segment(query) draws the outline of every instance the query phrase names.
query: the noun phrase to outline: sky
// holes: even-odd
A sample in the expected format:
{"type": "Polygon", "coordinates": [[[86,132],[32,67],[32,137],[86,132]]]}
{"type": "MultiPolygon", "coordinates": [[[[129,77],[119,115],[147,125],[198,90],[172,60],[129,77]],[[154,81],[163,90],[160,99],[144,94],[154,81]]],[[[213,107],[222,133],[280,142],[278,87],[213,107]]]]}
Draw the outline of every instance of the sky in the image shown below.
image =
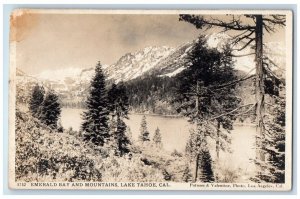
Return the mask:
{"type": "MultiPolygon", "coordinates": [[[[17,67],[28,74],[35,75],[47,70],[52,70],[75,67],[76,68],[89,68],[95,66],[99,60],[103,64],[112,64],[117,61],[120,57],[129,52],[134,52],[142,49],[148,46],[163,46],[176,47],[186,42],[194,40],[203,30],[197,30],[193,25],[178,20],[178,15],[131,15],[91,14],[36,14],[26,13],[16,19],[11,21],[11,25],[15,27],[16,35],[10,39],[17,42],[16,51],[17,67]]],[[[284,39],[284,30],[280,31],[267,40],[276,41],[284,39]]]]}

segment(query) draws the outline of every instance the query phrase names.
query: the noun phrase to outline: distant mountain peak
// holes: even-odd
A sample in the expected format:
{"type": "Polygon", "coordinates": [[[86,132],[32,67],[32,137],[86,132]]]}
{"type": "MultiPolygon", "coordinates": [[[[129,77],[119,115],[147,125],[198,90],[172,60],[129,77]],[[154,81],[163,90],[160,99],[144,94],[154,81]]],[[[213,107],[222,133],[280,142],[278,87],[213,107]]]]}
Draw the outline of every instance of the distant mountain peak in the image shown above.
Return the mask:
{"type": "Polygon", "coordinates": [[[108,79],[112,79],[116,81],[116,82],[121,81],[127,81],[135,78],[142,75],[155,67],[159,61],[168,56],[176,49],[170,47],[164,46],[160,47],[154,46],[149,46],[141,50],[134,52],[127,53],[123,56],[114,64],[113,64],[104,71],[108,79]]]}

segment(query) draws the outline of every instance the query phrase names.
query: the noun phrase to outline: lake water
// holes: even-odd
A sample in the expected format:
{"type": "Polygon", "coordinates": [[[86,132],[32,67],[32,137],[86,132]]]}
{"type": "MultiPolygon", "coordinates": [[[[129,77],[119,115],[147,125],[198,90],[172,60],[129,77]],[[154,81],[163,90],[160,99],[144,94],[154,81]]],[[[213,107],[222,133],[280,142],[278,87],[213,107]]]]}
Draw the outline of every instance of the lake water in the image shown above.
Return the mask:
{"type": "MultiPolygon", "coordinates": [[[[220,159],[223,163],[225,167],[232,167],[243,168],[243,172],[249,172],[254,169],[253,164],[249,160],[255,158],[255,151],[254,147],[255,139],[255,128],[252,126],[235,126],[233,131],[231,131],[232,141],[231,148],[234,153],[228,153],[220,152],[220,159]]],[[[147,126],[150,133],[151,139],[157,127],[159,128],[162,136],[162,140],[163,144],[165,150],[172,151],[177,150],[183,152],[187,141],[189,136],[189,130],[193,126],[187,122],[186,118],[173,118],[167,117],[146,115],[147,126]]],[[[81,114],[83,111],[83,109],[75,109],[63,108],[61,115],[61,121],[64,128],[68,128],[71,127],[75,130],[79,130],[81,122],[81,114]]],[[[128,120],[124,121],[130,128],[132,132],[133,139],[137,141],[139,134],[140,125],[143,115],[130,115],[128,120]]],[[[210,140],[209,144],[211,149],[215,149],[214,141],[210,140]]],[[[215,150],[211,150],[212,157],[216,156],[215,155],[215,150]]]]}
{"type": "MultiPolygon", "coordinates": [[[[156,129],[159,128],[162,135],[163,144],[165,149],[172,151],[176,148],[176,149],[181,151],[185,148],[185,143],[189,136],[189,128],[191,128],[191,124],[186,121],[186,119],[180,118],[175,118],[156,116],[146,116],[147,126],[150,133],[151,139],[156,129]]],[[[81,115],[84,109],[77,109],[63,108],[61,115],[61,120],[63,127],[67,129],[67,128],[71,127],[75,130],[79,130],[82,122],[81,115]]],[[[125,123],[130,127],[134,141],[138,139],[140,126],[143,115],[129,115],[129,120],[125,120],[125,123]]]]}

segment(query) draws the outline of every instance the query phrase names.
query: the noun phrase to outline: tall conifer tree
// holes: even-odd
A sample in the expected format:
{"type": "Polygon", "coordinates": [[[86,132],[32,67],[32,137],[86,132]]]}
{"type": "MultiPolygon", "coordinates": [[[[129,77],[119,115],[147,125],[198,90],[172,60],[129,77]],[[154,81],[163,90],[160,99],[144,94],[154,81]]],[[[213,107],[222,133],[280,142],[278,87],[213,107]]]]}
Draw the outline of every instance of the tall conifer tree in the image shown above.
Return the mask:
{"type": "Polygon", "coordinates": [[[201,150],[200,154],[199,165],[200,163],[199,168],[200,166],[201,170],[199,178],[201,182],[205,182],[206,183],[210,182],[214,182],[214,176],[212,168],[212,161],[211,156],[208,150],[201,150]]]}
{"type": "Polygon", "coordinates": [[[154,145],[158,148],[162,148],[162,136],[161,135],[160,130],[157,126],[157,129],[155,131],[155,135],[154,133],[153,139],[154,145]]]}
{"type": "Polygon", "coordinates": [[[41,107],[42,104],[44,99],[45,91],[43,87],[36,84],[33,89],[33,90],[29,103],[29,109],[31,113],[34,117],[38,117],[41,107]]]}
{"type": "Polygon", "coordinates": [[[184,170],[182,178],[183,182],[190,183],[188,182],[192,182],[192,174],[190,169],[188,165],[184,168],[186,169],[184,170]]]}
{"type": "Polygon", "coordinates": [[[116,135],[116,139],[118,150],[117,154],[118,153],[121,157],[122,156],[125,154],[130,152],[129,145],[130,145],[130,141],[127,135],[126,134],[126,125],[123,120],[122,121],[119,117],[117,120],[117,129],[115,133],[116,135]]]}
{"type": "Polygon", "coordinates": [[[127,93],[124,85],[122,81],[118,85],[114,84],[113,84],[111,88],[108,92],[108,106],[111,116],[111,122],[113,125],[115,121],[115,128],[111,129],[110,129],[113,135],[111,135],[115,138],[116,154],[122,156],[130,151],[129,149],[129,145],[131,144],[130,140],[126,134],[126,127],[127,127],[124,121],[123,120],[128,118],[128,106],[129,106],[127,93]]]}
{"type": "Polygon", "coordinates": [[[52,128],[57,128],[57,123],[60,117],[61,109],[58,99],[58,97],[51,89],[46,95],[41,107],[41,110],[39,115],[39,119],[44,123],[52,128]]]}
{"type": "MultiPolygon", "coordinates": [[[[264,61],[267,60],[272,61],[265,55],[263,38],[264,34],[272,34],[279,28],[286,26],[286,16],[278,14],[272,15],[254,15],[250,14],[240,15],[229,15],[229,19],[220,19],[210,16],[209,17],[202,15],[180,15],[179,20],[187,21],[192,24],[198,29],[204,29],[217,28],[222,29],[223,32],[231,31],[235,34],[232,35],[232,46],[242,45],[235,50],[240,51],[253,45],[254,52],[243,56],[254,54],[255,58],[254,60],[256,65],[255,69],[255,98],[256,102],[255,106],[256,116],[256,122],[257,126],[256,131],[256,158],[255,162],[258,167],[256,177],[260,178],[263,182],[267,172],[265,168],[268,160],[268,154],[270,151],[266,148],[270,147],[265,125],[264,119],[266,115],[265,113],[266,105],[265,101],[268,90],[268,83],[267,79],[271,77],[274,81],[281,81],[272,71],[269,64],[264,61]]],[[[247,78],[242,78],[244,80],[252,78],[252,75],[247,78]]]]}
{"type": "MultiPolygon", "coordinates": [[[[197,138],[206,142],[207,136],[209,136],[216,140],[217,155],[220,148],[224,149],[231,140],[227,134],[229,130],[232,130],[232,119],[231,115],[226,115],[214,119],[210,119],[217,115],[228,112],[236,108],[239,103],[238,99],[235,95],[234,85],[223,89],[216,90],[217,87],[224,83],[236,80],[233,70],[233,64],[229,46],[225,46],[222,50],[208,47],[204,36],[200,36],[187,57],[189,65],[182,73],[177,76],[180,84],[178,100],[182,103],[178,110],[190,118],[190,122],[195,123],[197,127],[196,135],[191,139],[196,139],[194,142],[197,143],[197,138]],[[221,131],[221,124],[226,131],[221,131]],[[220,139],[221,136],[227,138],[225,139],[220,139]]],[[[194,148],[197,152],[194,156],[196,165],[195,180],[199,179],[198,167],[204,166],[203,162],[199,164],[200,159],[199,154],[209,152],[205,145],[201,144],[195,144],[194,148]]],[[[211,165],[207,165],[207,167],[211,167],[211,165]]]]}
{"type": "Polygon", "coordinates": [[[97,63],[95,70],[95,75],[91,82],[89,94],[86,103],[87,110],[83,114],[83,122],[81,126],[84,133],[84,140],[89,141],[93,143],[98,146],[103,146],[109,138],[108,119],[109,112],[107,108],[108,107],[107,98],[107,94],[105,82],[105,79],[100,62],[97,63]]]}
{"type": "Polygon", "coordinates": [[[128,110],[129,104],[127,92],[123,82],[120,82],[118,85],[114,84],[113,83],[108,93],[108,104],[109,110],[112,116],[112,117],[123,118],[128,118],[128,110]]]}
{"type": "Polygon", "coordinates": [[[147,128],[147,124],[145,115],[144,115],[141,122],[140,133],[139,137],[139,141],[143,142],[141,143],[145,142],[150,141],[149,134],[149,132],[147,128]]]}

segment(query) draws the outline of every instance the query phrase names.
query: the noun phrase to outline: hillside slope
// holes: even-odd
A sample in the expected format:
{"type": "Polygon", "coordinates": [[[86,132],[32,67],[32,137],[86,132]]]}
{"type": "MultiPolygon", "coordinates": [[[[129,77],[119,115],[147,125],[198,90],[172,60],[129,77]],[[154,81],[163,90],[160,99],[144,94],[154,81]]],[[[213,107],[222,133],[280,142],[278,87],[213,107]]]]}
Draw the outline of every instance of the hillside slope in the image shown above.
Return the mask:
{"type": "Polygon", "coordinates": [[[148,182],[181,181],[182,174],[186,160],[182,157],[174,156],[166,152],[162,149],[158,149],[150,145],[141,146],[134,142],[131,148],[131,156],[127,155],[122,157],[115,156],[113,150],[108,146],[100,149],[92,144],[85,143],[80,133],[69,129],[61,133],[51,129],[34,118],[28,113],[16,109],[16,132],[15,136],[16,144],[15,165],[16,181],[27,182],[73,182],[82,181],[87,182],[91,181],[104,182],[148,182]]]}

